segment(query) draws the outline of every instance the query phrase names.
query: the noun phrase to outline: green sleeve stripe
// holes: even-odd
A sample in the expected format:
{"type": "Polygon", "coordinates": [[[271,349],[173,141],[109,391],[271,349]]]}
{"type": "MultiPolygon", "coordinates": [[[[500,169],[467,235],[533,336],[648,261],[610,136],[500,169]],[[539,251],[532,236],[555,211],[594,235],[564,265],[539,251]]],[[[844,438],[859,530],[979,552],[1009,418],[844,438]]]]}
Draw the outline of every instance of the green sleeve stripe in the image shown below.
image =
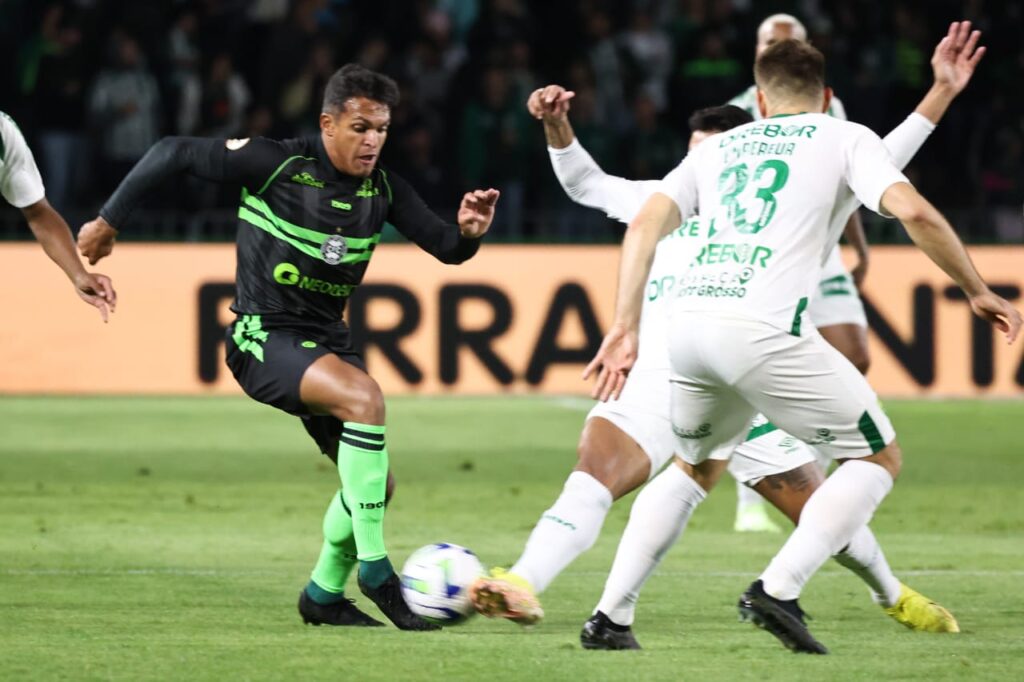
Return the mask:
{"type": "Polygon", "coordinates": [[[858,428],[867,441],[872,453],[876,454],[886,447],[886,445],[874,421],[866,410],[858,421],[858,428]]]}
{"type": "Polygon", "coordinates": [[[746,440],[748,442],[756,439],[762,436],[775,431],[779,428],[771,422],[767,422],[759,426],[752,428],[748,434],[746,440]]]}
{"type": "Polygon", "coordinates": [[[850,276],[846,274],[842,274],[826,279],[820,281],[819,285],[823,285],[831,283],[837,283],[846,281],[850,276]]]}
{"type": "Polygon", "coordinates": [[[842,288],[835,288],[824,291],[821,294],[822,297],[840,296],[853,296],[854,292],[848,289],[842,288]]]}
{"type": "Polygon", "coordinates": [[[288,158],[280,164],[263,185],[255,194],[261,195],[284,169],[288,164],[297,159],[309,160],[312,161],[317,159],[310,157],[305,157],[300,155],[296,155],[288,158]]]}
{"type": "Polygon", "coordinates": [[[381,168],[379,168],[383,181],[387,190],[388,196],[388,200],[389,206],[393,201],[393,195],[392,190],[390,184],[387,179],[387,175],[385,171],[381,168]]]}
{"type": "Polygon", "coordinates": [[[794,316],[790,333],[794,336],[801,336],[802,317],[801,316],[808,306],[808,297],[802,297],[798,302],[794,316]]]}

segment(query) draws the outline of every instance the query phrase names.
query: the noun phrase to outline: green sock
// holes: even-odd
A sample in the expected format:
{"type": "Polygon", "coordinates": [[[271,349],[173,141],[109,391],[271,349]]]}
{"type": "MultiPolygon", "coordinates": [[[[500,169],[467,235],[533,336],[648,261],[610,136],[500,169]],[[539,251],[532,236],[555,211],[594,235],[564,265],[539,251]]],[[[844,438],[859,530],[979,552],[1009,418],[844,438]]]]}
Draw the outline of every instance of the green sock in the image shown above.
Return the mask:
{"type": "Polygon", "coordinates": [[[344,587],[357,561],[352,518],[344,506],[340,491],[333,496],[323,520],[323,531],[324,539],[319,558],[306,591],[315,602],[323,604],[336,603],[344,598],[344,587]]]}
{"type": "Polygon", "coordinates": [[[351,515],[353,531],[359,562],[368,562],[383,559],[387,556],[383,538],[383,524],[388,466],[388,456],[384,438],[385,425],[368,425],[348,422],[344,424],[339,443],[337,463],[343,486],[342,494],[346,505],[351,515]]]}
{"type": "Polygon", "coordinates": [[[395,572],[388,558],[386,557],[381,559],[363,562],[359,563],[359,579],[364,583],[374,588],[379,587],[395,572]]]}

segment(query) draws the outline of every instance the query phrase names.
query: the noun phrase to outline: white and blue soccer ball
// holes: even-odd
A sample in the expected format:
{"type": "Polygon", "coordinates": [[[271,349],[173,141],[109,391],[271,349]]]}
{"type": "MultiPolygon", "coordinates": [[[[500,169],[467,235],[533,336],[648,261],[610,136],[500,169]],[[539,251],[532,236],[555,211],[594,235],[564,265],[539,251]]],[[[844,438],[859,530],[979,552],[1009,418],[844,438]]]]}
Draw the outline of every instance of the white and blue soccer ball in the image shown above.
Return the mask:
{"type": "Polygon", "coordinates": [[[469,596],[469,586],[484,574],[484,569],[476,555],[467,548],[452,543],[437,543],[422,547],[413,553],[404,564],[401,575],[402,594],[411,611],[430,622],[452,625],[463,621],[475,612],[469,596]]]}

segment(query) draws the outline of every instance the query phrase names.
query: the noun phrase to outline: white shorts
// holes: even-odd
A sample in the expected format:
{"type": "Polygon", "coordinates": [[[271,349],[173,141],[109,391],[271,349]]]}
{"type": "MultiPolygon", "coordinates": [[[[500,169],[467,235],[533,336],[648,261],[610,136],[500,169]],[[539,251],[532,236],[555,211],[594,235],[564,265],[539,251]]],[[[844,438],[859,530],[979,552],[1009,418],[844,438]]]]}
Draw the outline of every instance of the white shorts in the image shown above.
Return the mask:
{"type": "Polygon", "coordinates": [[[852,278],[846,270],[841,258],[840,250],[838,244],[832,251],[824,265],[817,291],[810,302],[807,313],[815,327],[819,328],[837,325],[851,324],[867,328],[867,322],[863,305],[852,278]]]}
{"type": "Polygon", "coordinates": [[[895,434],[890,421],[880,407],[876,394],[856,368],[813,329],[798,337],[758,320],[725,314],[684,312],[675,314],[670,332],[671,384],[671,418],[678,441],[677,455],[694,465],[709,458],[726,460],[747,435],[750,421],[758,411],[778,427],[834,459],[864,457],[878,452],[894,440],[895,434]]]}
{"type": "Polygon", "coordinates": [[[618,400],[597,403],[586,416],[588,420],[595,417],[606,419],[637,443],[651,460],[650,479],[674,456],[676,444],[669,417],[669,372],[667,368],[659,369],[633,368],[618,400]]]}
{"type": "MultiPolygon", "coordinates": [[[[634,369],[630,374],[620,400],[597,403],[586,416],[588,420],[595,417],[606,419],[640,446],[651,461],[650,478],[657,474],[670,460],[676,452],[676,439],[669,416],[670,392],[669,373],[667,369],[634,369]]],[[[753,421],[745,442],[738,446],[729,464],[729,472],[742,483],[753,486],[764,477],[785,472],[815,460],[811,449],[798,440],[778,429],[759,416],[753,421]]]]}

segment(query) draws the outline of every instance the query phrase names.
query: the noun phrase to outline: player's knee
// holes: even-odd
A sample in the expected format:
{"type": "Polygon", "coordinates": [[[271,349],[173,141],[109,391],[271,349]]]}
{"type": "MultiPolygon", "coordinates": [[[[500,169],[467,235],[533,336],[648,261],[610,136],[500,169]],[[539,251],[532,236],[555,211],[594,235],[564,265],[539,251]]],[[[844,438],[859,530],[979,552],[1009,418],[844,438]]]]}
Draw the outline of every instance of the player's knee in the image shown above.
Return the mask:
{"type": "Polygon", "coordinates": [[[894,439],[885,449],[878,454],[882,456],[880,462],[892,476],[893,480],[897,479],[901,471],[902,465],[902,451],[898,443],[894,439]]]}
{"type": "Polygon", "coordinates": [[[339,398],[339,403],[331,407],[331,413],[341,421],[368,424],[383,424],[385,417],[385,407],[383,394],[378,384],[370,376],[366,376],[355,384],[347,386],[343,396],[339,398]]]}
{"type": "Polygon", "coordinates": [[[616,468],[612,457],[608,455],[607,451],[584,438],[580,442],[577,447],[577,461],[574,471],[585,473],[594,478],[607,488],[612,489],[616,484],[616,468]]]}

